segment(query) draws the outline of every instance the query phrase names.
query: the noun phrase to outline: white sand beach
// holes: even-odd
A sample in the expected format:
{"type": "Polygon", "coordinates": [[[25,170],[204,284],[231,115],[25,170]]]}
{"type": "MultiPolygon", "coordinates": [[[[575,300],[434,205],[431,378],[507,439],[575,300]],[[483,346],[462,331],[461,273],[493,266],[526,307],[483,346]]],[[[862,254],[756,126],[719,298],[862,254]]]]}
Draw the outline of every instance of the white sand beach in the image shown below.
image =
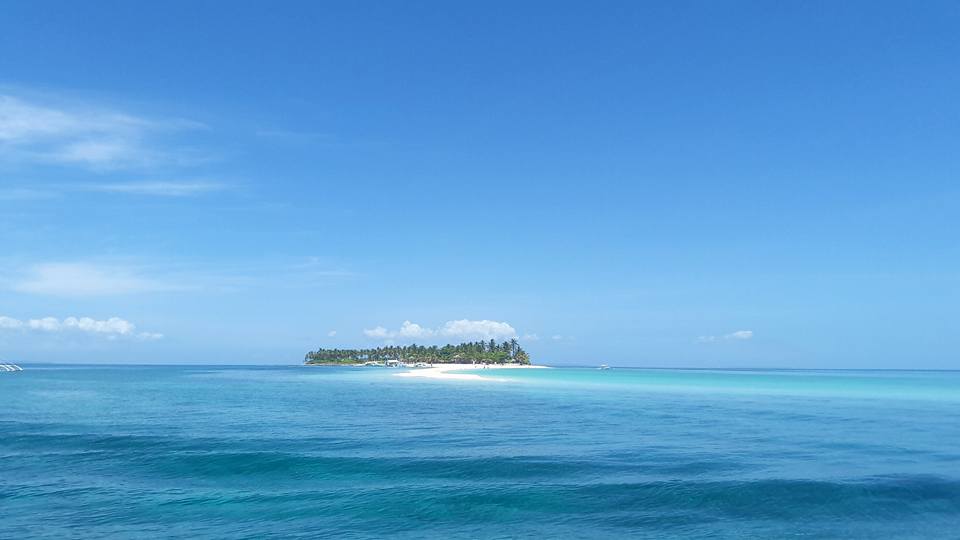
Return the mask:
{"type": "Polygon", "coordinates": [[[479,380],[484,380],[488,381],[501,380],[496,377],[484,375],[484,373],[490,370],[509,369],[538,369],[547,368],[547,366],[507,364],[503,365],[489,366],[485,369],[483,365],[467,364],[438,364],[433,367],[427,368],[415,368],[410,370],[395,374],[396,376],[405,377],[417,377],[434,379],[479,380]],[[462,371],[469,370],[473,373],[450,373],[454,371],[462,371]]]}

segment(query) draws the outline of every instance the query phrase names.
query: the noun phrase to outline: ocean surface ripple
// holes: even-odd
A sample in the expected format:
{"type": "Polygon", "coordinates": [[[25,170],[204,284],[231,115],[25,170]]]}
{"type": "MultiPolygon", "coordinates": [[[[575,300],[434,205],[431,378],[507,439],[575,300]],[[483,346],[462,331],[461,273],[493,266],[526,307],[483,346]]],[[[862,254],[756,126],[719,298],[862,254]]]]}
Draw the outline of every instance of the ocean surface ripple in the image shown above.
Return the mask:
{"type": "Polygon", "coordinates": [[[399,378],[387,369],[278,367],[179,367],[35,365],[0,377],[0,509],[0,538],[599,538],[960,538],[960,372],[613,370],[572,369],[497,371],[496,382],[399,378]]]}

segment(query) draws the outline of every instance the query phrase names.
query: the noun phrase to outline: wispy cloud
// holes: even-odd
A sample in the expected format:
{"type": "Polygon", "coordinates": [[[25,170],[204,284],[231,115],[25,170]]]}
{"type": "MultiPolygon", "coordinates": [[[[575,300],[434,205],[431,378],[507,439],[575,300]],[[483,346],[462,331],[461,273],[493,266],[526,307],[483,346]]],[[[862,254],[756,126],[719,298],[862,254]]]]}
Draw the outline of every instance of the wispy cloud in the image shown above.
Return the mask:
{"type": "Polygon", "coordinates": [[[740,330],[720,336],[708,335],[704,336],[700,336],[696,339],[700,343],[711,343],[723,341],[736,341],[749,340],[754,337],[754,332],[751,330],[740,330]]]}
{"type": "Polygon", "coordinates": [[[94,169],[121,169],[143,167],[161,164],[181,163],[190,152],[184,149],[174,152],[165,150],[159,139],[163,134],[203,128],[203,124],[181,119],[157,120],[90,105],[56,105],[26,100],[16,96],[0,94],[0,160],[21,160],[81,166],[94,169]]]}
{"type": "Polygon", "coordinates": [[[293,140],[304,140],[308,141],[323,140],[331,141],[335,140],[334,136],[329,133],[314,131],[303,131],[283,129],[262,129],[255,131],[255,135],[266,138],[293,140]]]}
{"type": "Polygon", "coordinates": [[[489,320],[472,320],[462,319],[448,321],[436,329],[425,327],[410,321],[405,321],[398,330],[389,330],[381,326],[370,329],[364,329],[363,333],[370,338],[384,340],[421,340],[437,338],[478,339],[500,339],[516,337],[518,332],[508,323],[489,320]]]}
{"type": "Polygon", "coordinates": [[[11,288],[17,292],[58,296],[98,296],[148,292],[176,289],[170,285],[137,275],[132,269],[118,266],[105,266],[86,263],[45,263],[30,267],[22,277],[13,281],[11,288]]]}
{"type": "Polygon", "coordinates": [[[225,185],[220,183],[196,181],[192,182],[176,181],[143,181],[135,182],[92,184],[84,187],[90,191],[147,196],[172,197],[183,197],[194,196],[225,189],[225,185]]]}
{"type": "Polygon", "coordinates": [[[201,181],[161,181],[145,180],[143,181],[111,182],[77,182],[70,184],[32,184],[28,187],[23,186],[0,189],[0,201],[24,201],[57,199],[80,193],[96,192],[108,194],[148,197],[179,198],[200,196],[211,193],[229,190],[232,186],[223,182],[201,181]]]}
{"type": "Polygon", "coordinates": [[[163,334],[152,332],[137,332],[134,324],[124,319],[116,317],[100,320],[88,317],[67,317],[62,320],[54,317],[45,317],[34,319],[22,320],[6,316],[0,316],[0,331],[46,332],[50,333],[77,332],[86,334],[103,336],[109,339],[126,338],[133,338],[143,340],[155,340],[163,338],[163,334]]]}
{"type": "Polygon", "coordinates": [[[60,194],[58,191],[49,189],[40,189],[19,187],[0,189],[0,201],[20,201],[43,200],[57,198],[60,194]]]}
{"type": "Polygon", "coordinates": [[[316,259],[304,264],[299,261],[284,263],[275,261],[245,260],[220,261],[216,263],[193,261],[172,258],[152,259],[114,257],[61,261],[42,261],[4,260],[0,254],[0,289],[27,294],[66,297],[92,297],[150,293],[215,292],[232,292],[267,287],[290,289],[305,289],[324,286],[346,279],[354,279],[361,275],[316,259]]]}

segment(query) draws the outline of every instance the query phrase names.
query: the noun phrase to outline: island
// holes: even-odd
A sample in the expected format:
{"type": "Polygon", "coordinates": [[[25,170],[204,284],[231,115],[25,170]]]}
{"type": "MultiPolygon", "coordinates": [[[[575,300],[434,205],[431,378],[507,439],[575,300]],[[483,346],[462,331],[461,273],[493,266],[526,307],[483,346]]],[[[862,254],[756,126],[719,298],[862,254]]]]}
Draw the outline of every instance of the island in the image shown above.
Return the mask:
{"type": "Polygon", "coordinates": [[[414,344],[403,346],[386,346],[369,349],[326,349],[322,348],[306,353],[304,361],[308,365],[353,365],[458,364],[531,365],[528,353],[522,349],[515,338],[499,343],[492,339],[488,341],[467,342],[456,345],[450,344],[442,346],[423,346],[414,344]]]}

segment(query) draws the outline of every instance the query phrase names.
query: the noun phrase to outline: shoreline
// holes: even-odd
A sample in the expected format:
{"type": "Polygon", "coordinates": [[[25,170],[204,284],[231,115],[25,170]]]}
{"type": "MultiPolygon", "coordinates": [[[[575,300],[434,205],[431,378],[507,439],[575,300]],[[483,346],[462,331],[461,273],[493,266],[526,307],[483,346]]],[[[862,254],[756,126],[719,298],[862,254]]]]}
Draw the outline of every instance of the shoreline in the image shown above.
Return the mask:
{"type": "Polygon", "coordinates": [[[481,365],[471,364],[443,364],[428,368],[417,368],[399,373],[395,373],[394,376],[403,377],[411,377],[435,379],[458,380],[476,380],[491,381],[502,380],[495,377],[490,377],[484,376],[474,373],[448,373],[451,371],[479,371],[509,369],[550,369],[546,366],[538,365],[522,365],[510,364],[489,366],[485,368],[481,365]]]}

